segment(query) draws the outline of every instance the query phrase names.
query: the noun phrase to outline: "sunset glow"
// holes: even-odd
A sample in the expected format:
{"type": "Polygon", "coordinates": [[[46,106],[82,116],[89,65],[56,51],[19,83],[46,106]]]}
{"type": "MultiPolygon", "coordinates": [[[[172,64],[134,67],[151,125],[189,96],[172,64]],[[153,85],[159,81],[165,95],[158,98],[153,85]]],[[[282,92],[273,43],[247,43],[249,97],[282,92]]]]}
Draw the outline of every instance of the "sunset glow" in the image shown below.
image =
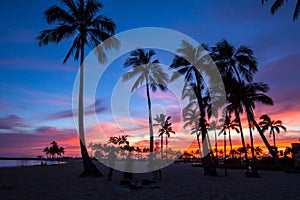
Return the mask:
{"type": "MultiPolygon", "coordinates": [[[[55,141],[61,146],[65,147],[65,156],[80,157],[79,140],[73,117],[72,104],[73,87],[79,64],[71,59],[65,64],[61,64],[70,45],[70,41],[56,45],[50,45],[45,48],[39,47],[36,38],[40,31],[48,27],[43,16],[43,11],[51,5],[53,1],[29,1],[19,1],[19,6],[15,8],[15,1],[7,1],[1,5],[0,58],[0,157],[35,157],[39,155],[44,155],[43,150],[50,142],[55,141]]],[[[300,94],[299,90],[300,36],[300,20],[291,23],[289,12],[289,7],[282,8],[281,12],[274,16],[270,16],[268,8],[260,6],[260,2],[246,1],[218,1],[217,6],[215,1],[201,2],[194,0],[182,7],[180,3],[174,4],[169,1],[158,1],[154,0],[145,11],[144,6],[136,1],[118,1],[118,6],[114,6],[115,1],[103,1],[105,13],[112,17],[118,25],[117,33],[140,27],[165,27],[186,34],[198,42],[212,46],[225,37],[235,46],[245,45],[252,48],[257,59],[259,71],[254,76],[254,81],[267,83],[271,90],[267,93],[274,101],[274,106],[257,105],[255,111],[255,118],[259,123],[259,117],[263,114],[267,114],[273,119],[282,121],[287,130],[276,134],[276,146],[282,150],[300,141],[300,94]],[[155,10],[155,15],[149,12],[155,10]]],[[[85,129],[86,143],[107,143],[110,136],[128,135],[128,139],[132,145],[142,148],[149,148],[149,131],[148,114],[146,94],[144,85],[133,92],[128,103],[130,118],[120,115],[118,119],[112,113],[112,106],[111,99],[115,86],[127,70],[122,67],[128,53],[115,60],[108,69],[99,83],[96,93],[96,99],[89,100],[90,106],[85,108],[86,125],[85,129]],[[88,124],[92,106],[95,106],[98,124],[88,124]]],[[[175,91],[161,92],[151,93],[153,118],[157,114],[163,113],[172,117],[171,121],[176,134],[172,134],[168,140],[170,149],[190,152],[198,149],[195,135],[190,134],[190,127],[183,129],[183,124],[180,105],[181,99],[176,97],[175,91]]],[[[156,57],[165,67],[170,65],[174,55],[158,49],[156,57]]],[[[262,148],[264,154],[268,152],[257,131],[253,130],[254,146],[262,148]]],[[[232,130],[233,150],[242,147],[240,135],[232,130]]],[[[246,119],[243,114],[242,121],[246,144],[250,142],[246,119]]],[[[158,135],[158,127],[154,126],[154,142],[160,142],[158,135]]],[[[213,150],[215,143],[214,132],[210,130],[209,135],[213,150]]],[[[218,140],[218,148],[223,150],[223,135],[219,135],[218,140]]],[[[124,83],[124,91],[131,92],[132,83],[124,83]]],[[[273,144],[273,137],[269,138],[269,132],[266,130],[265,134],[270,144],[273,144]]],[[[227,151],[229,152],[229,141],[227,140],[227,151]]]]}

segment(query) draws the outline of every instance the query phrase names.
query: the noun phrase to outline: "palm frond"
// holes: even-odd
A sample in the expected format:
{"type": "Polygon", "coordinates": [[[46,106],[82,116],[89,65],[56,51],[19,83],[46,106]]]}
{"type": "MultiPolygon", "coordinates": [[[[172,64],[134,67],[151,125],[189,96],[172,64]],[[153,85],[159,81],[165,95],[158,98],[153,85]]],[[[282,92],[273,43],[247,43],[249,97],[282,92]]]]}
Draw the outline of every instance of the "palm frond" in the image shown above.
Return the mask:
{"type": "Polygon", "coordinates": [[[66,11],[62,8],[58,6],[54,5],[49,8],[44,12],[46,19],[46,20],[48,24],[59,23],[66,23],[69,25],[73,25],[77,23],[76,19],[66,11]]]}
{"type": "Polygon", "coordinates": [[[272,6],[271,9],[271,14],[274,15],[277,10],[283,5],[284,1],[285,0],[275,0],[275,1],[272,6]]]}

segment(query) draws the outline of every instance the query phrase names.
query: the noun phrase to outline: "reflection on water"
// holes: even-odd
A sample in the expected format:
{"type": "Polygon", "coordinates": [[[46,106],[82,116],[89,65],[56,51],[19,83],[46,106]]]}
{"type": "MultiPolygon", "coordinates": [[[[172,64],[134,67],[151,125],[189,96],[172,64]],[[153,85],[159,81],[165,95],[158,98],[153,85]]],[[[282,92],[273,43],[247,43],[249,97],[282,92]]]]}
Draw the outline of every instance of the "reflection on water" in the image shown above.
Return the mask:
{"type": "Polygon", "coordinates": [[[46,165],[53,165],[60,164],[64,164],[67,162],[59,161],[39,160],[0,160],[0,167],[16,167],[29,166],[33,166],[42,165],[42,161],[44,166],[44,163],[46,163],[46,165]]]}

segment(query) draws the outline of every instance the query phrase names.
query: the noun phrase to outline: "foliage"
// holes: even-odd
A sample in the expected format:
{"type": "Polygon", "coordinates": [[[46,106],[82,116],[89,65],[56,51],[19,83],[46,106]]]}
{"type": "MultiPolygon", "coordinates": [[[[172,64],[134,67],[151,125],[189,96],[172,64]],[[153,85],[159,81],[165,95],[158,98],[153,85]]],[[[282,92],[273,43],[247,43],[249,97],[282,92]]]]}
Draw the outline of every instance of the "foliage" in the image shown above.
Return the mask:
{"type": "Polygon", "coordinates": [[[55,154],[57,158],[62,156],[65,152],[65,148],[63,147],[59,147],[56,141],[52,141],[50,144],[52,145],[49,147],[45,147],[43,151],[47,156],[47,158],[49,154],[52,158],[55,158],[55,154]]]}

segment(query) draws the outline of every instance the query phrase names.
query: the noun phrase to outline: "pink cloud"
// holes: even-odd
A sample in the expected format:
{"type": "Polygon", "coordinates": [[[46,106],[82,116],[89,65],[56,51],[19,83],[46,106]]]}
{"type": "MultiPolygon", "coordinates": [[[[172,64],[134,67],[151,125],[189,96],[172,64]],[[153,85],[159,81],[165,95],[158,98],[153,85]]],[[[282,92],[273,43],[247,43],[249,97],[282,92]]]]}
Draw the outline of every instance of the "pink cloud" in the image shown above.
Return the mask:
{"type": "Polygon", "coordinates": [[[43,149],[47,146],[49,146],[49,143],[54,140],[58,142],[58,143],[66,148],[66,155],[72,155],[68,153],[68,148],[69,146],[73,147],[78,145],[79,141],[78,136],[75,130],[71,129],[60,129],[53,127],[41,127],[31,131],[27,131],[23,130],[18,132],[9,132],[0,134],[0,156],[32,156],[43,155],[43,149]],[[75,143],[70,143],[65,141],[77,142],[75,143]]]}

